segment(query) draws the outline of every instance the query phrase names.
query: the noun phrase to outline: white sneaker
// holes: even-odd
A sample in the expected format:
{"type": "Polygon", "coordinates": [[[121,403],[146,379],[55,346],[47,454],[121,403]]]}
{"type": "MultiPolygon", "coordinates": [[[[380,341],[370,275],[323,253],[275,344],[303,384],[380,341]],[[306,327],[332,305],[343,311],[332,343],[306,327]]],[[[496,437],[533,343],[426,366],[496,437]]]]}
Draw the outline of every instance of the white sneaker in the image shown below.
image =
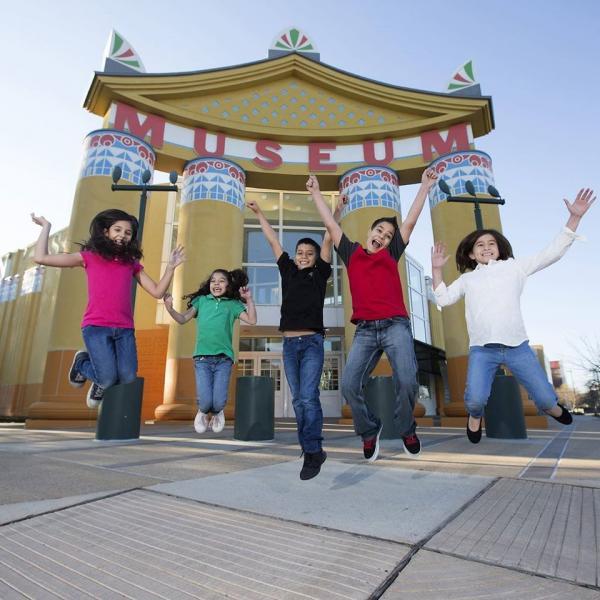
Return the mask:
{"type": "Polygon", "coordinates": [[[214,433],[219,433],[223,431],[225,425],[225,421],[224,412],[220,410],[220,412],[216,414],[212,417],[210,425],[214,433]]]}
{"type": "Polygon", "coordinates": [[[197,433],[201,434],[206,432],[209,425],[208,414],[203,413],[199,410],[194,420],[194,428],[197,433]]]}

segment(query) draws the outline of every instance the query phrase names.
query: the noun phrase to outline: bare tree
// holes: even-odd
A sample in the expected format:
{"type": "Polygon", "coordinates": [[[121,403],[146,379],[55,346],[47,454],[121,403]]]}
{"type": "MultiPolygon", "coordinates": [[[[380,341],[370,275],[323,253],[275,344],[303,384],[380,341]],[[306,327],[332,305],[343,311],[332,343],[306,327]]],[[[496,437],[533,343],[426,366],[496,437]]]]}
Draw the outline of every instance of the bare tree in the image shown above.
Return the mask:
{"type": "Polygon", "coordinates": [[[585,372],[589,378],[586,384],[586,392],[583,398],[585,404],[594,410],[596,417],[600,411],[600,339],[591,340],[587,338],[582,338],[579,347],[575,348],[577,355],[576,366],[585,372]]]}

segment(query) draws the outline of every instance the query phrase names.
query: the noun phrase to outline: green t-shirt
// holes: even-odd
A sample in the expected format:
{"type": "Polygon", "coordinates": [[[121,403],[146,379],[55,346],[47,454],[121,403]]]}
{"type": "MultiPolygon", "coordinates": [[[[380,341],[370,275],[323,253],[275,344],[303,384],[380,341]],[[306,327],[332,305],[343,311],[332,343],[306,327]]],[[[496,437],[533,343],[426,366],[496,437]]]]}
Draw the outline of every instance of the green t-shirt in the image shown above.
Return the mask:
{"type": "Polygon", "coordinates": [[[232,345],[232,334],[235,321],[246,309],[246,305],[237,300],[228,298],[215,298],[212,294],[193,298],[192,305],[197,310],[197,330],[194,356],[201,355],[210,355],[225,354],[235,361],[235,357],[232,345]]]}

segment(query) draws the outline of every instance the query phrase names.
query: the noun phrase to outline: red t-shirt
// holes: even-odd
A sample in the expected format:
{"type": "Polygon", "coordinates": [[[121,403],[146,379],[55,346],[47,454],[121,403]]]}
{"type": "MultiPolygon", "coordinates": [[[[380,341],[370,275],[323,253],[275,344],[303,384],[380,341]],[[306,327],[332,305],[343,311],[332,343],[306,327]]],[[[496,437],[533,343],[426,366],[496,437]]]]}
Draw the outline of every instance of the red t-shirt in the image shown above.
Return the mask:
{"type": "Polygon", "coordinates": [[[132,262],[125,262],[118,260],[109,260],[92,251],[81,251],[87,277],[88,291],[88,303],[83,318],[81,326],[93,325],[97,326],[134,329],[132,306],[132,286],[135,282],[133,278],[143,267],[138,261],[132,262]]]}
{"type": "Polygon", "coordinates": [[[353,308],[351,320],[354,323],[361,320],[378,320],[398,316],[407,317],[408,315],[404,302],[402,288],[397,264],[406,247],[399,232],[396,232],[389,246],[374,254],[369,254],[358,242],[351,242],[344,233],[336,250],[347,268],[353,308]]]}

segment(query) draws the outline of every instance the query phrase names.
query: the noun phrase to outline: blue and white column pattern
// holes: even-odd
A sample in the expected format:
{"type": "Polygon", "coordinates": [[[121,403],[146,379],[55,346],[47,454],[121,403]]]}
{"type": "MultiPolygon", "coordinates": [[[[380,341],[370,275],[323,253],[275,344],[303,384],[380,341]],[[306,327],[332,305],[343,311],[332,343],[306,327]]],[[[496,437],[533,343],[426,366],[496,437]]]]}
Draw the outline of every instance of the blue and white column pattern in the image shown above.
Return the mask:
{"type": "Polygon", "coordinates": [[[147,169],[153,174],[156,157],[153,148],[143,140],[130,134],[115,130],[105,129],[90,132],[85,138],[83,163],[80,174],[80,178],[95,176],[106,176],[110,177],[115,166],[120,166],[122,170],[121,179],[135,185],[142,185],[142,173],[147,169]]]}
{"type": "Polygon", "coordinates": [[[192,201],[213,200],[224,202],[235,206],[243,212],[245,205],[245,173],[242,168],[233,162],[219,158],[201,157],[188,162],[185,167],[181,201],[183,205],[192,201]]]}
{"type": "Polygon", "coordinates": [[[396,172],[386,167],[380,166],[366,166],[353,169],[341,175],[339,186],[340,194],[345,194],[348,199],[342,213],[342,217],[358,209],[370,207],[382,207],[389,208],[399,213],[401,208],[398,178],[396,172]]]}
{"type": "MultiPolygon", "coordinates": [[[[472,150],[449,153],[441,156],[432,162],[429,167],[435,170],[439,179],[443,179],[448,185],[453,196],[468,195],[465,185],[467,181],[471,181],[477,193],[489,195],[487,189],[489,185],[494,186],[494,180],[491,157],[484,152],[472,150]]],[[[429,200],[431,209],[441,202],[445,201],[447,196],[439,187],[439,185],[434,185],[429,192],[429,200]]]]}

